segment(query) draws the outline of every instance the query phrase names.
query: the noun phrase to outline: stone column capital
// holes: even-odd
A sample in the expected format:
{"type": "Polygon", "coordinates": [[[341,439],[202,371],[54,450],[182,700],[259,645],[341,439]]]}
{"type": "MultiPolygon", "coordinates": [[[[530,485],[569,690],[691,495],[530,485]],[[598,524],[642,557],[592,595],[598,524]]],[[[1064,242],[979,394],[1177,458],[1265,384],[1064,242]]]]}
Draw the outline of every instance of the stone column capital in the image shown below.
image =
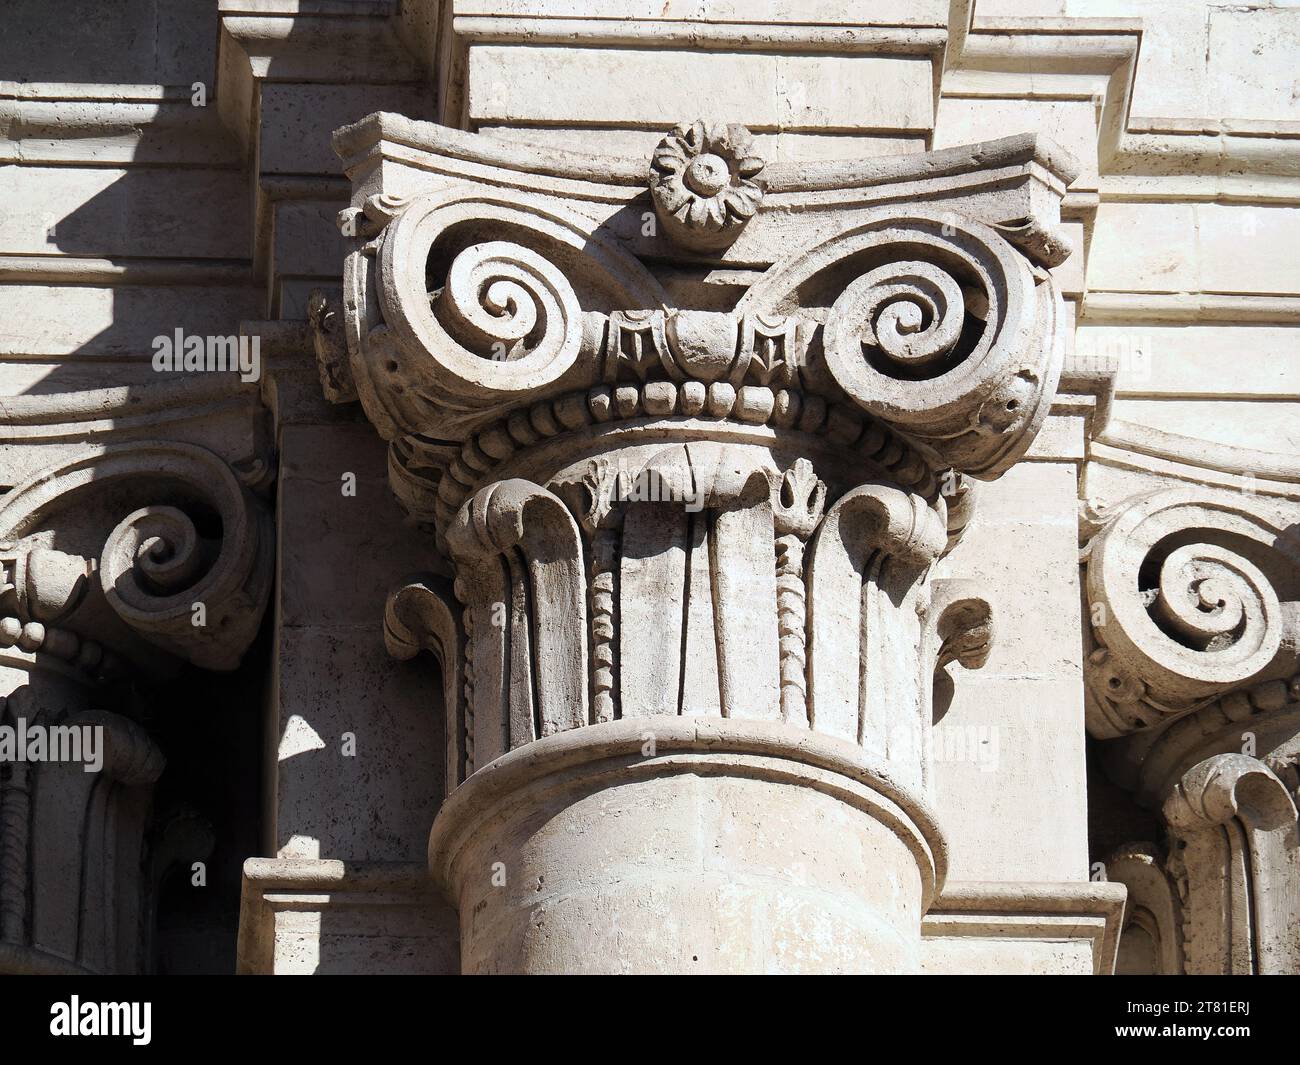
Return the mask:
{"type": "Polygon", "coordinates": [[[1292,510],[1283,503],[1214,488],[1169,488],[1125,501],[1093,517],[1082,558],[1089,619],[1085,662],[1086,718],[1090,734],[1106,741],[1105,756],[1112,776],[1148,806],[1157,807],[1173,784],[1197,763],[1216,755],[1246,750],[1286,773],[1297,759],[1296,727],[1300,720],[1300,628],[1295,581],[1300,559],[1292,510]]]}
{"type": "MultiPolygon", "coordinates": [[[[783,803],[806,818],[829,817],[867,853],[876,852],[908,889],[899,907],[842,900],[861,939],[832,966],[915,969],[920,914],[942,884],[942,836],[922,811],[931,786],[932,674],[951,661],[978,668],[992,639],[993,616],[978,587],[931,584],[931,571],[970,519],[972,479],[994,480],[1024,455],[1047,416],[1062,365],[1061,300],[1049,269],[1065,254],[1056,230],[1065,172],[1037,143],[1020,140],[807,174],[764,164],[741,127],[678,126],[646,164],[529,149],[380,115],[335,135],[354,184],[341,314],[321,299],[312,305],[323,386],[333,400],[356,398],[390,449],[390,481],[404,508],[433,532],[455,579],[414,578],[391,596],[386,621],[390,648],[401,658],[429,648],[444,667],[450,796],[430,843],[435,875],[465,910],[499,902],[515,946],[491,952],[467,931],[466,966],[560,967],[510,915],[527,897],[482,894],[484,870],[497,862],[545,880],[557,844],[540,826],[551,817],[580,834],[604,832],[587,805],[598,781],[611,804],[664,803],[688,819],[728,817],[731,804],[774,804],[772,825],[754,827],[752,847],[774,846],[783,803]],[[507,781],[516,781],[500,815],[466,844],[465,826],[507,781]],[[610,755],[643,731],[670,744],[671,755],[610,755]],[[834,746],[845,765],[808,769],[804,752],[834,746]],[[696,770],[710,782],[685,795],[671,779],[696,770]],[[890,791],[889,803],[853,799],[862,788],[890,791]],[[567,770],[552,764],[559,751],[578,752],[567,770]]],[[[576,865],[556,889],[597,928],[617,901],[586,884],[576,865]]],[[[781,907],[758,880],[743,904],[772,928],[781,907]]]]}
{"type": "Polygon", "coordinates": [[[252,488],[258,478],[236,470],[221,457],[197,443],[139,440],[99,445],[39,471],[7,493],[0,514],[0,646],[38,656],[36,663],[61,661],[91,680],[138,671],[144,676],[162,676],[184,659],[208,669],[233,670],[256,633],[270,592],[275,537],[268,507],[252,488]]]}

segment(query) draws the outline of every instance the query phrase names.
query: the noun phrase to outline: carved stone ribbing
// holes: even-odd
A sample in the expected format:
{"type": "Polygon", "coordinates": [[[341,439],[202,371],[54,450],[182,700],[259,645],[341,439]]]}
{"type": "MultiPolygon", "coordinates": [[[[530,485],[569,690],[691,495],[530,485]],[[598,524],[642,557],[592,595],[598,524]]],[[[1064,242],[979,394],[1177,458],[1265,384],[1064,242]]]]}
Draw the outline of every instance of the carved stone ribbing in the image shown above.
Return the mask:
{"type": "MultiPolygon", "coordinates": [[[[474,614],[466,610],[463,614],[463,623],[465,630],[464,671],[464,682],[462,690],[464,702],[463,727],[464,765],[453,779],[458,782],[461,777],[473,772],[476,764],[474,747],[475,725],[473,708],[475,704],[474,693],[474,669],[471,648],[474,641],[474,614]]],[[[465,601],[458,590],[457,597],[463,603],[465,601]]]]}
{"type": "Polygon", "coordinates": [[[29,762],[21,750],[0,778],[0,942],[7,947],[5,963],[19,965],[19,971],[57,968],[95,972],[134,972],[140,963],[137,927],[148,890],[139,878],[143,841],[149,820],[151,792],[166,765],[163,753],[140,724],[118,714],[90,708],[90,681],[34,662],[29,681],[0,703],[0,723],[22,735],[42,735],[47,756],[29,762]],[[76,842],[83,853],[77,866],[50,862],[49,853],[67,839],[76,842]]]}
{"type": "Polygon", "coordinates": [[[438,576],[427,575],[412,579],[389,596],[384,615],[384,635],[388,652],[396,658],[407,659],[426,649],[438,658],[443,674],[443,693],[448,725],[446,773],[449,781],[456,782],[473,767],[473,721],[462,700],[462,693],[472,691],[472,662],[466,660],[464,648],[468,643],[474,620],[470,614],[459,609],[453,596],[464,590],[438,576]]]}

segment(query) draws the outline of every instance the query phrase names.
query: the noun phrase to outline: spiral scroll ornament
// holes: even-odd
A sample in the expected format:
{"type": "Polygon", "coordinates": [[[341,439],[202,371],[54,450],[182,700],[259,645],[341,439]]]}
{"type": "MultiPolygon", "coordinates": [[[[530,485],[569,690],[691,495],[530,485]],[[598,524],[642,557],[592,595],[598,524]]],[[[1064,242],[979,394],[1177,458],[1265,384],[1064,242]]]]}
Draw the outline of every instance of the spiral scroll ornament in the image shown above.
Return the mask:
{"type": "Polygon", "coordinates": [[[593,221],[555,203],[521,193],[506,195],[452,188],[415,199],[387,225],[380,237],[370,299],[368,257],[358,251],[349,260],[349,278],[357,305],[352,318],[365,314],[351,357],[352,375],[369,418],[387,438],[434,431],[443,438],[475,420],[476,412],[507,407],[556,383],[575,366],[584,340],[585,305],[662,308],[667,297],[652,276],[626,252],[592,233],[593,221]],[[488,231],[499,239],[479,240],[488,231]]]}
{"type": "Polygon", "coordinates": [[[269,532],[260,513],[250,520],[241,513],[219,541],[202,538],[190,516],[175,506],[162,505],[141,508],[128,515],[108,535],[97,567],[107,601],[120,617],[152,641],[206,669],[234,669],[245,645],[255,631],[269,567],[260,557],[269,553],[269,532]]]}
{"type": "Polygon", "coordinates": [[[573,334],[565,324],[581,316],[571,286],[552,264],[526,247],[501,240],[467,247],[456,256],[448,273],[446,283],[434,305],[435,314],[448,331],[476,355],[499,362],[527,361],[543,367],[563,355],[564,345],[573,343],[573,334]]]}
{"type": "Polygon", "coordinates": [[[147,611],[156,607],[158,601],[182,592],[193,584],[203,564],[203,554],[193,521],[181,510],[169,505],[138,509],[118,525],[110,535],[101,557],[101,573],[111,600],[130,610],[147,611]]]}
{"type": "Polygon", "coordinates": [[[959,284],[951,275],[933,264],[915,261],[888,264],[870,271],[849,285],[835,305],[841,312],[835,319],[837,332],[833,342],[843,347],[847,339],[843,334],[857,326],[857,340],[865,351],[877,355],[879,370],[913,378],[935,376],[951,360],[962,331],[966,304],[959,284]]]}
{"type": "Polygon", "coordinates": [[[1094,539],[1089,549],[1086,581],[1096,648],[1089,658],[1089,728],[1097,735],[1109,737],[1140,729],[1190,711],[1234,689],[1294,671],[1294,612],[1278,600],[1284,569],[1297,563],[1279,539],[1286,522],[1267,513],[1267,507],[1181,489],[1162,492],[1123,509],[1094,539]]]}
{"type": "Polygon", "coordinates": [[[1257,648],[1265,644],[1267,611],[1275,596],[1266,579],[1258,569],[1230,551],[1210,545],[1188,545],[1174,549],[1164,559],[1153,605],[1158,622],[1171,637],[1196,650],[1213,651],[1234,647],[1257,648]]]}
{"type": "Polygon", "coordinates": [[[258,471],[241,473],[219,455],[197,444],[144,440],[106,446],[45,469],[15,487],[0,506],[0,542],[38,537],[75,507],[95,515],[128,511],[104,536],[98,559],[32,550],[25,573],[41,584],[18,604],[45,637],[45,649],[86,669],[108,673],[109,646],[134,667],[165,672],[168,660],[154,651],[156,647],[207,669],[234,669],[259,629],[273,579],[274,525],[265,502],[249,487],[258,471]],[[134,635],[128,632],[102,608],[106,604],[134,635]]]}
{"type": "Polygon", "coordinates": [[[822,336],[825,363],[836,383],[868,414],[895,427],[931,452],[935,461],[980,479],[994,479],[1022,457],[1047,416],[1065,351],[1057,327],[1060,297],[1049,275],[1034,270],[1026,258],[991,227],[956,215],[894,214],[881,210],[848,230],[814,246],[753,286],[738,307],[738,312],[771,311],[795,302],[829,304],[822,336]]]}
{"type": "MultiPolygon", "coordinates": [[[[416,204],[389,227],[383,239],[379,280],[386,321],[403,344],[378,349],[378,386],[386,398],[400,406],[403,389],[427,385],[454,393],[510,394],[545,386],[560,377],[576,360],[582,337],[582,313],[571,283],[551,260],[519,241],[497,240],[450,249],[451,260],[442,279],[430,271],[432,254],[453,236],[449,233],[487,207],[481,204],[439,203],[437,199],[416,204]]],[[[523,225],[498,227],[546,240],[548,230],[538,219],[540,234],[523,225]]]]}

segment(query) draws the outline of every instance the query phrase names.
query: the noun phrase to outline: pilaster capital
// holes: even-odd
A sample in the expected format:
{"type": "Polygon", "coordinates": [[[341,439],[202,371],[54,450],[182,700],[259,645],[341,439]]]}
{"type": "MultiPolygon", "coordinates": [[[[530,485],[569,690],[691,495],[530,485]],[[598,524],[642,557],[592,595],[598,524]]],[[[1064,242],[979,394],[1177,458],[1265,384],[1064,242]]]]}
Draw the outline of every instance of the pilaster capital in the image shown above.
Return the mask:
{"type": "Polygon", "coordinates": [[[938,667],[983,664],[994,623],[980,589],[959,582],[931,587],[930,572],[970,519],[973,480],[995,479],[1024,455],[1047,416],[1061,368],[1063,313],[1051,270],[1069,251],[1059,232],[1059,201],[1073,170],[1036,138],[1017,138],[914,157],[798,168],[763,161],[743,127],[684,124],[669,132],[649,160],[604,159],[519,145],[380,114],[335,134],[355,191],[339,222],[350,239],[342,306],[312,305],[323,384],[331,400],[356,398],[390,449],[390,483],[409,514],[432,527],[456,574],[450,585],[422,577],[389,598],[389,647],[402,658],[428,647],[443,661],[448,710],[450,786],[521,746],[567,731],[633,717],[699,716],[775,722],[835,738],[882,762],[918,795],[929,787],[932,675],[938,667]]]}
{"type": "Polygon", "coordinates": [[[1091,645],[1086,664],[1088,729],[1100,739],[1171,730],[1180,718],[1193,714],[1207,722],[1215,713],[1243,724],[1257,712],[1282,711],[1296,702],[1300,655],[1300,594],[1296,585],[1300,552],[1293,516],[1283,504],[1239,493],[1193,488],[1172,488],[1127,501],[1104,514],[1084,551],[1091,645]]]}
{"type": "Polygon", "coordinates": [[[146,676],[164,674],[181,659],[211,669],[233,669],[256,633],[270,593],[275,538],[269,509],[252,488],[261,470],[243,476],[212,451],[196,444],[146,440],[102,445],[45,468],[13,488],[0,509],[0,645],[39,664],[73,672],[87,680],[112,679],[134,668],[146,676]]]}

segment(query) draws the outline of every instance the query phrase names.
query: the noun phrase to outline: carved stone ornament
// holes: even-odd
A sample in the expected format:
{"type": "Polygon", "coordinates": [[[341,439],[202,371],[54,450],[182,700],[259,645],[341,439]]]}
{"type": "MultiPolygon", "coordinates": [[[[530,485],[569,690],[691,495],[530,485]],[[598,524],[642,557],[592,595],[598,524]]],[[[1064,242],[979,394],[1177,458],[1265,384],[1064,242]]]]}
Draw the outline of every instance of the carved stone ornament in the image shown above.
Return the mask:
{"type": "Polygon", "coordinates": [[[1131,844],[1122,848],[1106,863],[1107,875],[1129,888],[1119,972],[1203,975],[1292,974],[1300,958],[1300,841],[1293,790],[1261,760],[1235,752],[1216,754],[1193,765],[1169,788],[1159,809],[1168,833],[1162,844],[1131,844]]]}
{"type": "Polygon", "coordinates": [[[1300,556],[1294,521],[1283,505],[1245,494],[1202,488],[1170,488],[1127,501],[1096,516],[1095,530],[1084,552],[1090,627],[1085,670],[1088,730],[1102,740],[1101,757],[1111,777],[1160,814],[1168,837],[1148,847],[1140,863],[1132,849],[1111,859],[1107,870],[1130,886],[1130,916],[1120,948],[1135,972],[1226,974],[1295,972],[1300,900],[1300,844],[1294,799],[1300,705],[1300,556]]]}
{"type": "Polygon", "coordinates": [[[679,125],[666,135],[655,150],[649,172],[649,185],[657,215],[673,239],[685,249],[714,250],[728,246],[758,209],[765,193],[761,173],[766,163],[754,148],[752,136],[744,126],[733,124],[711,127],[701,121],[679,125]]]}
{"type": "Polygon", "coordinates": [[[1287,687],[1300,669],[1300,590],[1297,586],[1300,545],[1288,514],[1264,499],[1206,489],[1169,489],[1120,505],[1108,514],[1086,550],[1086,581],[1093,645],[1087,660],[1089,729],[1097,737],[1110,738],[1168,725],[1181,716],[1226,703],[1229,710],[1256,688],[1267,703],[1274,689],[1281,705],[1294,700],[1287,687]]]}
{"type": "MultiPolygon", "coordinates": [[[[464,966],[544,970],[559,950],[571,961],[590,952],[538,940],[529,917],[549,902],[518,893],[542,876],[563,905],[596,906],[589,919],[603,930],[619,905],[659,905],[629,888],[617,898],[590,884],[637,879],[615,836],[553,865],[563,833],[651,833],[667,847],[690,825],[782,799],[782,817],[825,829],[827,864],[780,905],[751,857],[765,847],[766,817],[739,830],[742,849],[719,867],[756,921],[775,929],[824,909],[823,890],[844,904],[839,951],[825,966],[914,972],[918,964],[919,916],[943,885],[946,846],[929,811],[933,673],[953,663],[976,669],[987,655],[994,623],[978,586],[931,580],[932,569],[970,517],[969,480],[997,478],[1022,456],[1046,418],[1062,363],[1060,296],[1046,266],[1062,244],[1003,235],[1054,232],[1072,164],[1032,137],[893,160],[793,168],[762,164],[742,127],[677,126],[655,151],[647,184],[644,164],[522,147],[379,114],[335,135],[355,187],[343,300],[346,371],[325,308],[315,311],[326,391],[337,400],[354,393],[390,448],[390,483],[452,563],[453,580],[419,577],[391,596],[385,621],[390,650],[401,658],[430,649],[443,665],[450,788],[430,841],[431,870],[462,911],[464,966]],[[685,251],[745,276],[734,307],[721,311],[706,282],[666,285],[662,267],[685,251]],[[509,860],[515,887],[495,892],[478,873],[494,860],[509,860]],[[884,874],[902,887],[845,893],[842,885],[884,874]],[[700,790],[669,789],[669,779],[707,764],[700,790]],[[592,821],[587,798],[597,791],[620,818],[592,821]],[[640,223],[651,202],[664,232],[640,223]]],[[[625,939],[617,948],[629,968],[671,948],[625,939]]]]}
{"type": "Polygon", "coordinates": [[[244,476],[223,457],[192,442],[133,440],[71,449],[15,486],[0,505],[0,726],[14,744],[0,769],[0,971],[32,973],[137,972],[146,964],[152,901],[169,862],[165,839],[148,846],[154,787],[166,765],[163,752],[133,714],[132,683],[166,679],[186,660],[206,669],[233,669],[256,634],[270,593],[274,547],[269,509],[250,486],[264,473],[259,462],[244,476]],[[64,736],[58,756],[27,758],[24,736],[64,736]],[[86,735],[99,735],[93,752],[86,735]]]}
{"type": "Polygon", "coordinates": [[[1187,772],[1165,802],[1163,813],[1170,830],[1170,871],[1177,885],[1183,916],[1182,938],[1186,972],[1193,975],[1292,974],[1300,960],[1300,844],[1295,803],[1287,787],[1261,761],[1239,754],[1224,754],[1205,760],[1187,772]]]}
{"type": "Polygon", "coordinates": [[[226,462],[198,445],[165,442],[114,444],[40,473],[9,492],[0,508],[0,609],[0,646],[62,659],[94,676],[123,670],[125,661],[148,674],[166,670],[167,660],[158,650],[210,669],[233,669],[256,633],[269,596],[274,544],[269,510],[226,462]],[[49,531],[59,524],[57,516],[82,506],[117,518],[107,529],[82,522],[86,544],[73,552],[51,547],[49,531]]]}

